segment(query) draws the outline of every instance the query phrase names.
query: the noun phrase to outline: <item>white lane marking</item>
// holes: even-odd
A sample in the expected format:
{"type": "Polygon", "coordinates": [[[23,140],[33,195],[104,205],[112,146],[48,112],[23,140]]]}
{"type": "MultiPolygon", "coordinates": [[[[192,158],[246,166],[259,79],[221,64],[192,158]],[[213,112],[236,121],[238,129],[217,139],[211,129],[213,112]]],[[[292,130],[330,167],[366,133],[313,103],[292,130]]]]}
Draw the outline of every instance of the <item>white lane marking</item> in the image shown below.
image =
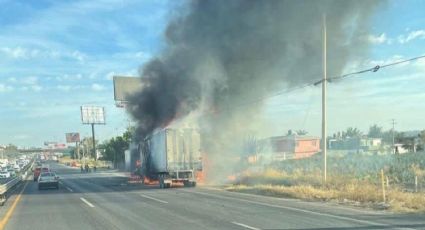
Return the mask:
{"type": "Polygon", "coordinates": [[[156,198],[141,194],[139,194],[140,196],[145,198],[153,200],[161,203],[165,203],[165,204],[169,202],[165,201],[164,201],[156,198]]]}
{"type": "MultiPolygon", "coordinates": [[[[202,192],[198,192],[186,190],[184,192],[204,195],[225,199],[227,199],[240,201],[254,204],[261,205],[269,207],[277,208],[300,212],[307,213],[320,216],[324,216],[332,218],[360,223],[369,225],[382,226],[392,226],[389,224],[379,223],[373,221],[363,220],[347,217],[341,216],[325,213],[321,213],[313,211],[298,208],[283,206],[271,204],[260,202],[249,200],[232,197],[228,197],[219,195],[206,193],[202,192]]],[[[412,228],[392,228],[395,229],[414,229],[412,228]]]]}
{"type": "MultiPolygon", "coordinates": [[[[385,212],[377,210],[373,211],[359,209],[343,206],[329,206],[332,204],[326,203],[319,203],[307,202],[300,199],[292,198],[285,198],[277,197],[262,195],[253,194],[237,192],[230,192],[231,193],[236,195],[259,198],[271,200],[275,200],[286,201],[295,203],[299,203],[317,206],[325,208],[336,208],[344,210],[366,214],[375,215],[381,215],[385,212]]],[[[219,188],[203,187],[202,188],[202,189],[215,191],[219,191],[225,193],[230,193],[227,190],[219,188]]]]}
{"type": "Polygon", "coordinates": [[[71,192],[73,192],[73,190],[69,187],[66,186],[66,189],[71,192]]]}
{"type": "Polygon", "coordinates": [[[63,185],[63,182],[61,181],[57,182],[62,185],[63,185]]]}
{"type": "Polygon", "coordinates": [[[259,230],[261,229],[257,228],[244,224],[236,222],[230,222],[232,223],[239,226],[249,229],[254,230],[259,230]]]}
{"type": "Polygon", "coordinates": [[[93,207],[91,208],[96,207],[94,205],[89,202],[84,198],[80,197],[80,199],[90,207],[93,207]]]}

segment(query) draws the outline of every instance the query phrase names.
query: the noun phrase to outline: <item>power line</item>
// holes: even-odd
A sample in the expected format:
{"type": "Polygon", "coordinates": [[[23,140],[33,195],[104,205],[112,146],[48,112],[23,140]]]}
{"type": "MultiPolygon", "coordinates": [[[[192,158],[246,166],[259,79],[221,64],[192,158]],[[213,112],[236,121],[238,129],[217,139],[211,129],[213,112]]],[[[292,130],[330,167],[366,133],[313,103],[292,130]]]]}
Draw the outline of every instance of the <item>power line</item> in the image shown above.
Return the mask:
{"type": "MultiPolygon", "coordinates": [[[[397,65],[425,58],[425,55],[421,55],[423,56],[417,56],[412,58],[399,61],[383,65],[377,65],[371,68],[366,69],[350,73],[344,74],[342,75],[329,78],[328,77],[328,82],[332,82],[334,80],[338,80],[350,77],[361,74],[369,72],[376,72],[381,69],[388,67],[397,65]]],[[[314,85],[320,84],[323,81],[321,80],[319,81],[314,83],[314,85]]]]}
{"type": "MultiPolygon", "coordinates": [[[[377,65],[371,68],[366,69],[353,72],[337,76],[327,78],[327,81],[330,82],[338,80],[340,80],[358,75],[369,72],[376,72],[381,69],[401,64],[421,59],[425,58],[425,55],[421,55],[423,56],[418,56],[411,58],[395,62],[390,63],[383,65],[377,65]]],[[[258,103],[270,98],[272,98],[281,95],[287,94],[297,90],[305,88],[311,86],[315,86],[322,83],[324,79],[320,79],[319,81],[308,83],[301,85],[289,88],[282,90],[276,92],[256,99],[232,106],[232,109],[235,108],[243,107],[249,105],[258,103]]],[[[218,111],[226,111],[231,110],[228,108],[226,109],[221,109],[218,111]]]]}

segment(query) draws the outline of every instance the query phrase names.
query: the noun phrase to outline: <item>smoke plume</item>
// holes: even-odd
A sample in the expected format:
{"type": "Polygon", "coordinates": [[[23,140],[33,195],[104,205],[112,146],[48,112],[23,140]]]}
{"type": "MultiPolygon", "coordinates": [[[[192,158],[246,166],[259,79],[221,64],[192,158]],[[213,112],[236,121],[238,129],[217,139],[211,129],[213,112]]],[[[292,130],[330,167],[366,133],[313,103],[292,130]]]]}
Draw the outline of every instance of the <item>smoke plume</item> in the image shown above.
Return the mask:
{"type": "Polygon", "coordinates": [[[157,128],[166,126],[175,119],[184,117],[195,111],[202,111],[198,122],[206,137],[204,143],[206,152],[219,155],[234,152],[235,138],[248,131],[258,129],[255,119],[261,112],[262,103],[255,103],[240,109],[239,105],[262,98],[279,90],[313,81],[320,78],[322,69],[322,15],[327,14],[328,46],[328,75],[339,75],[348,61],[364,56],[367,51],[367,41],[364,39],[369,31],[369,23],[371,15],[382,1],[334,0],[198,0],[189,2],[169,24],[165,32],[166,40],[166,47],[162,53],[144,66],[140,74],[145,86],[141,91],[130,97],[128,109],[138,124],[136,137],[143,138],[157,128]]]}

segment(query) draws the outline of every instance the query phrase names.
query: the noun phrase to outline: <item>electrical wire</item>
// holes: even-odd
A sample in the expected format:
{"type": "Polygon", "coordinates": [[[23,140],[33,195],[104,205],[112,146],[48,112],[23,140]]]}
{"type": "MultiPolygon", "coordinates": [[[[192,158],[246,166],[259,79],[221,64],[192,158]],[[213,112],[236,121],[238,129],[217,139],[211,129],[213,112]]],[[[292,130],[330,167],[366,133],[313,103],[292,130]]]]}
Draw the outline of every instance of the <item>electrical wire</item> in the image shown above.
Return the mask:
{"type": "MultiPolygon", "coordinates": [[[[340,80],[358,75],[369,72],[376,72],[381,69],[413,61],[425,58],[425,55],[421,55],[423,56],[418,56],[411,58],[395,62],[390,63],[383,65],[377,65],[371,68],[366,69],[353,72],[341,75],[328,78],[327,81],[330,82],[338,80],[340,80]]],[[[247,102],[232,106],[232,108],[244,107],[245,106],[255,104],[263,101],[267,99],[281,95],[290,93],[296,90],[305,88],[311,86],[315,86],[323,82],[323,79],[320,80],[315,82],[308,83],[298,86],[279,91],[272,94],[267,95],[247,102]]],[[[225,111],[231,109],[220,109],[220,111],[225,111]]]]}
{"type": "MultiPolygon", "coordinates": [[[[393,66],[409,62],[425,58],[425,55],[421,55],[423,56],[417,56],[412,58],[399,61],[390,63],[383,65],[377,65],[371,68],[366,69],[350,73],[345,74],[338,76],[332,77],[327,79],[328,82],[331,82],[335,80],[339,80],[357,75],[369,72],[376,72],[379,70],[384,68],[393,66]]],[[[323,79],[315,83],[315,85],[319,84],[324,81],[323,80],[323,79]]]]}

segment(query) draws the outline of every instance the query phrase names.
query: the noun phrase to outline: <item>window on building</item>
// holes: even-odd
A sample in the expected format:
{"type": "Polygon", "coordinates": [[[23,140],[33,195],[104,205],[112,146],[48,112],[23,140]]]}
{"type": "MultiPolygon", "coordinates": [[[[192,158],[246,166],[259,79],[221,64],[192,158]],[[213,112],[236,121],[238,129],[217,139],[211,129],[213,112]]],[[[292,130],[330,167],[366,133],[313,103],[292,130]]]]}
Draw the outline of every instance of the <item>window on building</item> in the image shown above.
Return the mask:
{"type": "Polygon", "coordinates": [[[317,141],[316,140],[312,140],[311,142],[312,146],[316,146],[317,142],[316,144],[317,141]]]}

